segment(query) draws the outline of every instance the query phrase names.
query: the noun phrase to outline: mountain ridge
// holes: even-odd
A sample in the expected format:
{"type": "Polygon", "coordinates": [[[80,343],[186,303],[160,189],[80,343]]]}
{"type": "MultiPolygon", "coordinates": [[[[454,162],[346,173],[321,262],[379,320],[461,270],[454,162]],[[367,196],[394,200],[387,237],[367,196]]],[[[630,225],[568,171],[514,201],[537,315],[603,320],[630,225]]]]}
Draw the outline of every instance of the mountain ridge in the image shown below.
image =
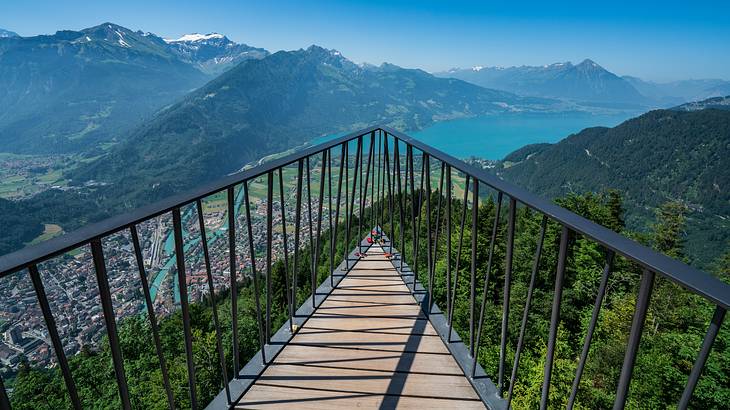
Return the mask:
{"type": "Polygon", "coordinates": [[[451,77],[461,79],[484,87],[504,90],[522,95],[564,99],[589,105],[598,103],[603,104],[610,103],[620,106],[640,106],[650,103],[631,84],[602,67],[591,59],[585,59],[579,63],[564,62],[541,66],[530,66],[494,67],[476,66],[469,69],[461,69],[457,68],[434,74],[441,77],[451,77]]]}
{"type": "Polygon", "coordinates": [[[601,127],[587,128],[554,144],[536,144],[517,150],[491,168],[498,176],[538,194],[554,199],[572,192],[599,191],[615,188],[625,195],[628,225],[638,229],[646,228],[646,222],[653,218],[653,210],[666,201],[680,201],[688,207],[690,221],[687,233],[687,245],[698,266],[705,266],[717,257],[730,244],[730,111],[712,108],[712,100],[695,104],[700,108],[693,110],[654,110],[612,128],[601,127]]]}

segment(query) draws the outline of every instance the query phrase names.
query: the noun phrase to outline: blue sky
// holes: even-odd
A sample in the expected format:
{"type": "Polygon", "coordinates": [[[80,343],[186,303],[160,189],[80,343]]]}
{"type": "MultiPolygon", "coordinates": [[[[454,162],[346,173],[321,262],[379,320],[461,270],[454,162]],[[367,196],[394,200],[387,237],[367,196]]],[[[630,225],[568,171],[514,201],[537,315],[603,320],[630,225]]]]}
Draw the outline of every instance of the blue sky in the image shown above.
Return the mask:
{"type": "Polygon", "coordinates": [[[110,21],[135,30],[151,31],[165,37],[176,37],[189,32],[220,32],[235,40],[275,51],[296,49],[315,44],[337,49],[354,61],[378,64],[385,61],[407,67],[416,67],[434,71],[478,65],[540,65],[563,61],[579,62],[588,57],[619,75],[629,74],[656,81],[692,78],[730,78],[730,2],[726,1],[591,1],[569,2],[539,1],[402,1],[398,0],[340,1],[184,1],[126,0],[121,2],[38,0],[0,0],[0,27],[15,31],[24,36],[52,33],[59,29],[79,29],[110,21]]]}

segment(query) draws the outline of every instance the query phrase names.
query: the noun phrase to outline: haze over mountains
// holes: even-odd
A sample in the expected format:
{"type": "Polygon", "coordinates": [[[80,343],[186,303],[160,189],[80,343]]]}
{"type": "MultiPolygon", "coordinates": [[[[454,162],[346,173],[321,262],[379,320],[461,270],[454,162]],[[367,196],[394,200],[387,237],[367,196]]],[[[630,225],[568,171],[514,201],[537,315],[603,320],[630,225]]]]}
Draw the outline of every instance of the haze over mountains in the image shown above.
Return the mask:
{"type": "Polygon", "coordinates": [[[643,107],[647,108],[668,107],[685,102],[730,94],[730,81],[714,79],[700,80],[686,80],[667,83],[656,83],[629,76],[621,77],[609,71],[590,59],[575,65],[570,62],[556,63],[544,66],[486,67],[478,66],[467,69],[456,68],[445,72],[436,73],[437,76],[457,78],[485,87],[503,90],[522,95],[564,99],[584,104],[620,107],[643,107]]]}
{"type": "MultiPolygon", "coordinates": [[[[13,226],[11,238],[0,241],[0,254],[19,248],[38,235],[43,223],[56,223],[66,231],[174,194],[234,171],[261,157],[295,147],[319,136],[341,133],[379,123],[403,130],[421,129],[436,121],[506,113],[640,111],[674,101],[685,102],[690,95],[722,93],[728,83],[721,80],[694,80],[663,85],[615,75],[591,60],[538,67],[482,68],[452,71],[435,75],[386,63],[379,66],[353,63],[336,51],[318,47],[274,53],[230,40],[221,34],[191,34],[170,40],[152,34],[107,23],[80,31],[62,31],[46,36],[0,38],[0,106],[8,107],[0,112],[0,152],[29,153],[82,153],[88,161],[64,172],[69,188],[47,190],[30,199],[11,203],[1,200],[0,226],[13,226]],[[18,227],[18,215],[23,215],[23,226],[18,227]]],[[[727,99],[714,99],[665,110],[654,111],[614,128],[591,128],[554,145],[529,146],[509,156],[499,174],[544,195],[555,196],[571,190],[598,190],[609,187],[625,190],[636,221],[643,220],[660,199],[680,199],[691,205],[693,215],[720,239],[712,224],[729,216],[727,195],[728,175],[715,165],[726,166],[729,112],[715,109],[727,106],[727,99]],[[636,191],[637,184],[645,184],[649,191],[636,191]]]]}
{"type": "Polygon", "coordinates": [[[59,31],[53,35],[0,38],[0,106],[5,107],[0,113],[0,152],[31,153],[62,153],[83,150],[102,142],[119,138],[157,110],[206,83],[216,73],[246,59],[264,57],[267,51],[235,43],[222,36],[182,39],[168,42],[151,33],[135,32],[114,24],[107,23],[79,31],[59,31]]]}

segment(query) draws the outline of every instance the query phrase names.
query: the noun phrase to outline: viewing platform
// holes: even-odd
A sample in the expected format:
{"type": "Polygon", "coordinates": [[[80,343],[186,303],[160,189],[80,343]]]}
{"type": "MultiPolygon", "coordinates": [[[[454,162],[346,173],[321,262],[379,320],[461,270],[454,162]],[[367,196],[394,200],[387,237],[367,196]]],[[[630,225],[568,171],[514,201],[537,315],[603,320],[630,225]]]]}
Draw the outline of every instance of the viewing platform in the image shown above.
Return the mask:
{"type": "MultiPolygon", "coordinates": [[[[74,365],[65,330],[77,317],[63,317],[46,289],[65,289],[45,263],[55,258],[83,267],[84,283],[98,291],[98,304],[85,309],[103,319],[105,365],[118,391],[119,409],[140,407],[139,390],[152,384],[169,409],[292,408],[472,408],[507,409],[529,393],[529,408],[573,408],[593,344],[604,302],[618,258],[623,268],[621,280],[629,284],[626,327],[620,328],[622,353],[612,349],[611,376],[601,388],[615,410],[626,407],[648,315],[657,280],[680,286],[707,309],[707,328],[701,343],[685,347],[693,352],[676,394],[678,409],[687,409],[730,303],[730,286],[718,278],[658,252],[497,177],[485,169],[464,162],[389,127],[375,126],[259,164],[209,184],[0,257],[0,278],[28,286],[24,299],[36,299],[53,356],[52,371],[62,376],[68,407],[84,409],[74,365]],[[156,382],[134,379],[118,330],[120,289],[139,299],[139,309],[126,316],[144,320],[151,362],[156,382]],[[583,264],[589,280],[583,282],[587,315],[574,320],[576,353],[560,358],[564,317],[570,298],[562,295],[571,285],[577,263],[583,264]],[[576,260],[571,249],[589,244],[592,257],[576,260]],[[122,276],[131,289],[109,282],[122,276]],[[110,245],[109,237],[127,235],[110,245]],[[160,293],[168,295],[160,307],[160,293]]],[[[12,395],[0,379],[0,410],[10,409],[12,395]]]]}

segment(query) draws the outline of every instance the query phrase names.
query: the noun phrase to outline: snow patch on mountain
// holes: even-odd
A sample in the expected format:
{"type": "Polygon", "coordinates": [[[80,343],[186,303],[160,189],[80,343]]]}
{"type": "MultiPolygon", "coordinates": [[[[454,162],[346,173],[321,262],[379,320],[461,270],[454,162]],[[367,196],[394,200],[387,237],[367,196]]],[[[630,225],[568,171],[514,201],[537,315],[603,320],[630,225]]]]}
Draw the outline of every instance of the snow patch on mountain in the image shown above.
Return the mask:
{"type": "Polygon", "coordinates": [[[164,39],[164,41],[168,43],[191,42],[195,42],[208,40],[215,39],[223,39],[224,35],[217,33],[202,34],[198,33],[193,33],[189,34],[186,34],[181,37],[177,39],[164,39]]]}

